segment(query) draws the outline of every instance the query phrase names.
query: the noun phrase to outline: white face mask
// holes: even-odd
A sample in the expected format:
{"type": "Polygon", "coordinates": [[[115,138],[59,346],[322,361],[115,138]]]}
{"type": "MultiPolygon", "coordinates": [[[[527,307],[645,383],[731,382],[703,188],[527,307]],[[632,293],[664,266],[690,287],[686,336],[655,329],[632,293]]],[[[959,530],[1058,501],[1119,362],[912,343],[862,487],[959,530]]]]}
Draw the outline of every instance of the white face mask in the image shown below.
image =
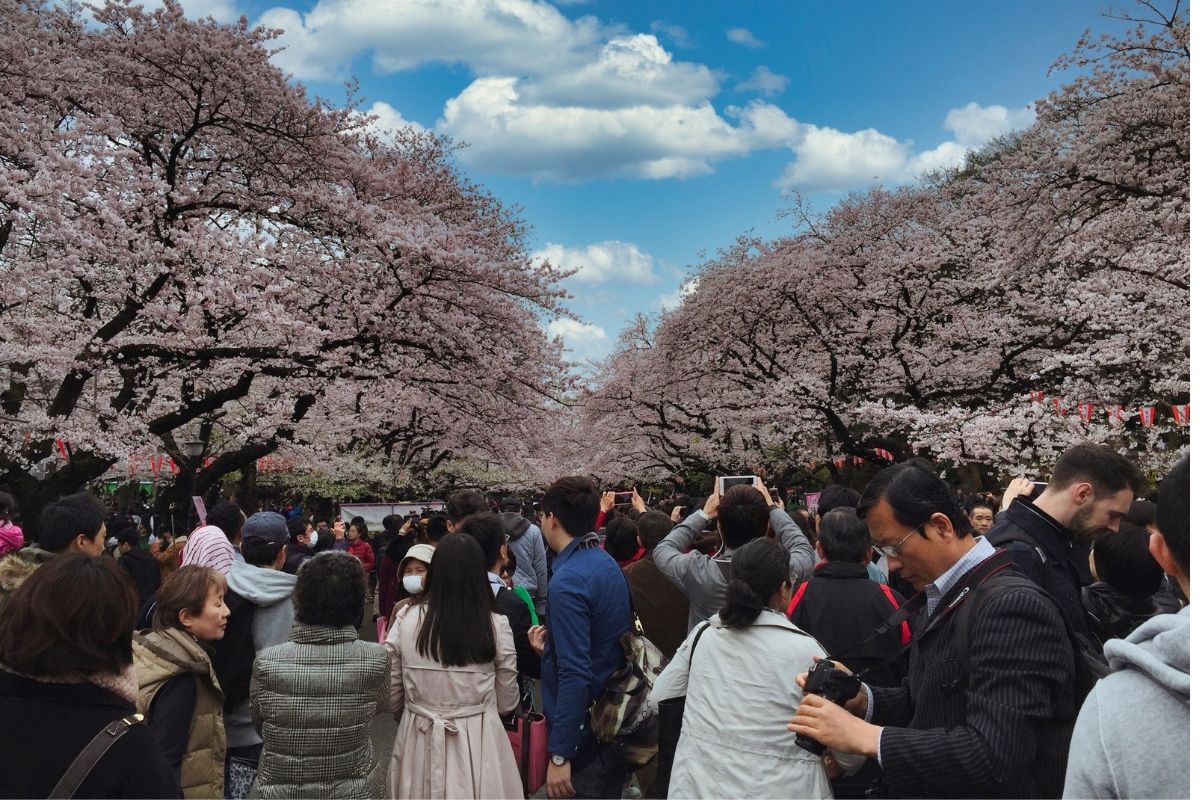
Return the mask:
{"type": "Polygon", "coordinates": [[[410,594],[420,594],[423,590],[423,582],[424,576],[418,575],[405,575],[402,582],[405,590],[410,594]]]}
{"type": "Polygon", "coordinates": [[[310,534],[308,542],[309,546],[316,546],[318,540],[318,536],[315,531],[310,534]]]}

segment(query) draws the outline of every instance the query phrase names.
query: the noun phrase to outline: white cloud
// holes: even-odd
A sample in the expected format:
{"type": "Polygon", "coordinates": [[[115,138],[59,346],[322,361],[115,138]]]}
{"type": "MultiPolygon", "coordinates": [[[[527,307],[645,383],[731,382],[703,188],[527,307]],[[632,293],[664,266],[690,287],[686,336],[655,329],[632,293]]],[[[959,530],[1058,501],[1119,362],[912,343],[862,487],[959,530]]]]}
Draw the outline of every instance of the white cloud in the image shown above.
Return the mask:
{"type": "Polygon", "coordinates": [[[368,108],[365,113],[376,118],[368,127],[375,134],[385,138],[404,128],[409,128],[424,132],[424,127],[417,123],[405,119],[399,111],[386,102],[377,101],[368,108]]]}
{"type": "Polygon", "coordinates": [[[556,266],[568,269],[579,269],[570,280],[589,284],[634,283],[644,284],[651,283],[656,279],[653,257],[632,243],[617,241],[605,241],[587,245],[581,248],[571,248],[551,242],[531,255],[535,263],[546,259],[556,266]]]}
{"type": "Polygon", "coordinates": [[[806,189],[812,191],[828,191],[891,179],[903,173],[907,158],[907,146],[894,138],[871,129],[850,133],[805,124],[803,136],[791,146],[795,157],[775,184],[782,187],[806,189]]]}
{"type": "Polygon", "coordinates": [[[802,133],[790,145],[795,157],[774,184],[783,190],[840,191],[872,183],[897,183],[917,178],[929,172],[960,167],[969,151],[986,143],[995,136],[1032,124],[1036,116],[1031,108],[1011,109],[995,105],[984,108],[973,102],[948,112],[943,126],[954,134],[955,140],[943,142],[931,149],[913,153],[911,141],[902,142],[873,128],[850,133],[802,124],[802,133]]]}
{"type": "Polygon", "coordinates": [[[185,14],[188,18],[197,19],[212,16],[217,22],[228,23],[236,21],[240,17],[233,0],[180,0],[185,14]]]}
{"type": "Polygon", "coordinates": [[[262,15],[261,23],[286,30],[279,43],[287,48],[275,57],[277,64],[301,78],[341,78],[350,60],[359,52],[371,50],[377,71],[392,73],[430,63],[462,63],[478,74],[552,74],[582,66],[607,32],[592,15],[570,20],[551,4],[537,0],[321,0],[304,16],[284,7],[274,7],[262,15]]]}
{"type": "Polygon", "coordinates": [[[1031,105],[1020,109],[1010,109],[1000,105],[982,107],[975,101],[963,107],[953,109],[945,115],[944,128],[954,134],[956,141],[970,148],[982,146],[992,139],[1009,132],[1027,127],[1035,121],[1036,113],[1031,105]]]}
{"type": "Polygon", "coordinates": [[[745,28],[736,27],[727,30],[727,36],[728,40],[734,43],[753,48],[760,48],[766,46],[763,42],[757,39],[752,32],[745,28]]]}
{"type": "Polygon", "coordinates": [[[617,108],[644,104],[656,106],[691,105],[704,102],[719,90],[719,75],[701,64],[676,62],[652,34],[614,37],[601,47],[595,59],[579,68],[525,82],[523,96],[530,103],[568,106],[581,103],[590,108],[617,108]]]}
{"type": "Polygon", "coordinates": [[[770,96],[784,91],[790,80],[785,76],[774,73],[766,67],[760,65],[750,77],[734,86],[736,92],[757,92],[770,96]]]}
{"type": "Polygon", "coordinates": [[[546,329],[549,336],[561,338],[566,353],[575,360],[599,360],[607,355],[613,343],[603,328],[592,323],[584,323],[569,318],[561,317],[555,319],[548,324],[546,329]]]}
{"type": "Polygon", "coordinates": [[[569,181],[599,177],[680,178],[711,172],[715,161],[748,153],[755,148],[785,145],[788,118],[779,108],[756,101],[743,109],[734,108],[725,110],[740,124],[732,125],[708,104],[660,106],[644,104],[608,109],[591,108],[579,105],[536,104],[525,100],[525,86],[517,78],[480,78],[447,103],[437,130],[453,138],[470,144],[460,155],[467,164],[497,172],[528,174],[536,178],[569,181]]]}

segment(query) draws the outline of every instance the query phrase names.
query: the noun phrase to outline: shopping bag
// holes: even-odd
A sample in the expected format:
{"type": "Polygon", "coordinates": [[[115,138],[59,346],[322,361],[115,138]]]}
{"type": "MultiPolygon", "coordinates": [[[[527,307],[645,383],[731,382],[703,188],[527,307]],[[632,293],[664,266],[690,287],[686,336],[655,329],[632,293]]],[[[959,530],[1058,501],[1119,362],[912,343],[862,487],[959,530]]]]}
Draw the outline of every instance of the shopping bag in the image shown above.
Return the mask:
{"type": "Polygon", "coordinates": [[[548,761],[546,749],[547,743],[547,725],[543,715],[533,712],[518,711],[515,721],[515,728],[507,731],[527,797],[538,791],[545,784],[548,761]]]}

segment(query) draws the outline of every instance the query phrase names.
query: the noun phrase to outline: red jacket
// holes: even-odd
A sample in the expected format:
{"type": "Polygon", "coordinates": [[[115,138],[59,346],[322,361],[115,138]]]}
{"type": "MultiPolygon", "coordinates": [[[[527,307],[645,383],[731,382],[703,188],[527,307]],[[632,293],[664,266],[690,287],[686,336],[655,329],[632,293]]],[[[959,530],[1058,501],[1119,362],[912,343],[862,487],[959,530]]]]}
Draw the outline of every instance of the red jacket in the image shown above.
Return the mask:
{"type": "Polygon", "coordinates": [[[347,552],[356,557],[362,562],[365,572],[370,573],[375,569],[375,556],[374,551],[370,543],[361,538],[348,544],[347,552]]]}

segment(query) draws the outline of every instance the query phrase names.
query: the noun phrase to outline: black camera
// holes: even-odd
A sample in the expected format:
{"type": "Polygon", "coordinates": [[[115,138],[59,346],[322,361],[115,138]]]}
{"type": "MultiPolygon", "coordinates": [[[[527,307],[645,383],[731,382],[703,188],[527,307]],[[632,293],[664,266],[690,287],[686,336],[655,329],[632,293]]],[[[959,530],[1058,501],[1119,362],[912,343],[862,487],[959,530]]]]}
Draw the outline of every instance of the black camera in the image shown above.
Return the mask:
{"type": "MultiPolygon", "coordinates": [[[[857,695],[862,682],[858,677],[842,672],[831,659],[822,659],[813,665],[808,673],[804,692],[816,695],[842,706],[857,695]]],[[[797,733],[794,744],[818,756],[824,755],[826,746],[812,738],[797,733]]]]}

